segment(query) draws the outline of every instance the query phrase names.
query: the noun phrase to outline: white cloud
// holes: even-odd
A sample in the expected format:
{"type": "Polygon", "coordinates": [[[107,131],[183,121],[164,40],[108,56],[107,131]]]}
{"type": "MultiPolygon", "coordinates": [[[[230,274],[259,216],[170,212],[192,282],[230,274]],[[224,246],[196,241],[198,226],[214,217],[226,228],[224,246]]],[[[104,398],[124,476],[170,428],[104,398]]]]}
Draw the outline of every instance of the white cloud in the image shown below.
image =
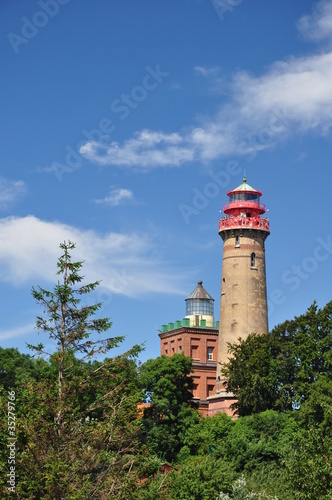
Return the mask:
{"type": "Polygon", "coordinates": [[[331,0],[323,0],[318,3],[314,8],[313,14],[303,16],[298,22],[297,26],[302,35],[307,39],[315,41],[320,41],[326,39],[331,39],[332,35],[332,4],[331,0]]]}
{"type": "Polygon", "coordinates": [[[220,69],[219,67],[205,68],[207,67],[200,66],[196,66],[195,65],[194,70],[196,73],[205,77],[208,77],[215,76],[219,73],[220,69]]]}
{"type": "MultiPolygon", "coordinates": [[[[257,76],[244,71],[236,73],[228,86],[229,102],[221,106],[213,117],[200,118],[199,126],[188,128],[180,132],[167,133],[145,130],[138,132],[122,143],[105,143],[87,142],[81,149],[81,154],[90,161],[100,165],[134,168],[144,171],[159,167],[174,167],[195,161],[206,162],[225,156],[244,156],[251,160],[258,151],[276,146],[280,142],[298,135],[313,134],[327,135],[332,128],[332,52],[327,52],[298,57],[294,57],[273,63],[263,74],[257,76]]],[[[313,14],[300,20],[299,25],[301,32],[316,39],[324,37],[332,33],[332,0],[319,3],[313,14]]],[[[195,69],[199,74],[206,76],[218,68],[208,69],[198,65],[195,69]]]]}
{"type": "Polygon", "coordinates": [[[57,222],[44,221],[32,216],[22,217],[12,217],[0,219],[0,281],[17,286],[41,284],[40,280],[45,280],[51,283],[56,283],[56,263],[60,254],[59,243],[69,239],[77,244],[73,256],[75,260],[84,260],[83,272],[87,280],[102,280],[101,287],[105,292],[135,297],[150,293],[160,293],[179,294],[184,293],[181,284],[184,277],[182,273],[165,263],[160,254],[159,248],[152,238],[146,235],[138,234],[108,233],[104,235],[99,234],[92,230],[84,230],[57,222]]]}
{"type": "Polygon", "coordinates": [[[113,207],[130,202],[132,203],[134,200],[134,196],[132,191],[128,189],[122,188],[114,188],[116,189],[111,189],[108,195],[104,198],[95,200],[96,205],[97,204],[103,204],[108,205],[113,207]]]}
{"type": "Polygon", "coordinates": [[[14,339],[15,338],[19,337],[24,336],[34,331],[35,325],[36,324],[32,323],[21,327],[17,327],[10,329],[4,330],[0,330],[0,340],[14,339]]]}
{"type": "Polygon", "coordinates": [[[170,134],[146,130],[135,133],[133,137],[123,143],[123,145],[113,141],[109,144],[89,141],[80,148],[80,153],[87,159],[101,165],[113,165],[125,167],[138,167],[142,170],[165,166],[178,166],[185,162],[193,159],[193,152],[186,147],[181,145],[183,138],[177,133],[170,134]]]}
{"type": "Polygon", "coordinates": [[[25,182],[19,180],[15,181],[7,179],[0,177],[0,207],[6,207],[17,200],[20,197],[25,194],[26,190],[25,182]]]}

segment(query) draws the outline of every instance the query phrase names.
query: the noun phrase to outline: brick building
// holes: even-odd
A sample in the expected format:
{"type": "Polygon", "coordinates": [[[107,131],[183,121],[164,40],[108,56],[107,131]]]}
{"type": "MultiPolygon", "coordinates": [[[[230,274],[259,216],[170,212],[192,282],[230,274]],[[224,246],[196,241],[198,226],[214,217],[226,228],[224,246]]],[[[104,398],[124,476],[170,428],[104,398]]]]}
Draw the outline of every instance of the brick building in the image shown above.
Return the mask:
{"type": "Polygon", "coordinates": [[[191,357],[193,361],[193,369],[194,389],[193,394],[195,399],[199,400],[201,413],[208,415],[208,405],[207,398],[215,394],[216,382],[218,334],[219,322],[214,323],[214,300],[202,286],[202,281],[198,281],[198,284],[194,291],[185,299],[186,305],[186,315],[184,319],[167,325],[162,325],[162,330],[159,335],[161,342],[161,355],[172,356],[173,354],[183,352],[185,356],[191,357]]]}
{"type": "Polygon", "coordinates": [[[227,381],[222,377],[221,364],[228,362],[228,344],[237,343],[239,338],[245,340],[250,333],[268,334],[268,320],[265,257],[265,241],[270,233],[269,221],[267,217],[260,218],[266,213],[265,205],[260,202],[262,192],[248,185],[244,177],[242,184],[226,193],[230,200],[222,207],[225,215],[219,222],[219,234],[223,241],[223,257],[219,321],[214,324],[213,299],[202,286],[202,281],[198,281],[198,287],[186,298],[186,315],[183,320],[163,326],[160,334],[161,344],[161,353],[170,356],[177,352],[182,352],[193,359],[194,397],[200,401],[200,409],[203,414],[211,416],[221,411],[235,418],[231,405],[236,401],[234,394],[226,391],[227,381]]]}

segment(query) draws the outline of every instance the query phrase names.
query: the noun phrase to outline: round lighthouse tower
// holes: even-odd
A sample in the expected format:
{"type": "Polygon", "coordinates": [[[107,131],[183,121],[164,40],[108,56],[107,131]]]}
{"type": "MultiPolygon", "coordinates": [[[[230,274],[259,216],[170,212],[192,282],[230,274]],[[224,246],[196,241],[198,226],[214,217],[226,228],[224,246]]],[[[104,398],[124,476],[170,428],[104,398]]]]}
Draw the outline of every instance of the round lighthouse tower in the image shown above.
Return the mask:
{"type": "MultiPolygon", "coordinates": [[[[265,240],[269,234],[269,220],[263,216],[266,210],[260,199],[262,192],[249,186],[244,177],[242,185],[228,192],[229,202],[224,205],[223,209],[225,216],[219,221],[219,233],[223,241],[223,254],[218,351],[218,363],[226,363],[229,357],[227,343],[236,343],[240,337],[244,339],[251,333],[263,334],[268,332],[267,298],[266,287],[265,254],[265,240]]],[[[218,364],[216,390],[217,394],[225,391],[219,365],[218,364]]]]}

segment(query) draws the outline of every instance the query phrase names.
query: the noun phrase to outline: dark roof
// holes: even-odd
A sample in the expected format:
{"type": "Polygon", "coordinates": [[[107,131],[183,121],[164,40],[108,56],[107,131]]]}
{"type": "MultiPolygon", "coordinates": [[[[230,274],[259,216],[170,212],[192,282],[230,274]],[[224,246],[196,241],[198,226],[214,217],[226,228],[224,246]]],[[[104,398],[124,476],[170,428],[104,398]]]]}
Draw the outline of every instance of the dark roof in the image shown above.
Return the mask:
{"type": "Polygon", "coordinates": [[[205,299],[212,300],[214,301],[213,297],[206,291],[202,285],[203,282],[200,279],[198,282],[198,286],[191,292],[185,300],[196,299],[205,299]]]}

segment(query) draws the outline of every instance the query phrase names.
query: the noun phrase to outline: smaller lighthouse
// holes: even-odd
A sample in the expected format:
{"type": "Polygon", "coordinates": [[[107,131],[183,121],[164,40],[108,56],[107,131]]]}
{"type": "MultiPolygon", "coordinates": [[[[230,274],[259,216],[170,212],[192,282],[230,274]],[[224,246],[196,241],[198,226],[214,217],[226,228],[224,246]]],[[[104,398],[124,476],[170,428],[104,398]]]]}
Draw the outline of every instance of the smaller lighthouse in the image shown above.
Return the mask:
{"type": "Polygon", "coordinates": [[[189,319],[190,326],[203,326],[207,327],[214,328],[214,300],[212,296],[203,288],[203,282],[199,279],[197,286],[185,300],[186,304],[186,315],[185,317],[189,319]]]}
{"type": "Polygon", "coordinates": [[[199,402],[199,410],[203,415],[207,415],[209,410],[207,398],[215,394],[217,362],[217,355],[218,333],[219,324],[214,322],[214,299],[205,289],[201,280],[199,280],[195,289],[189,294],[185,300],[186,306],[186,316],[181,320],[162,325],[159,335],[161,343],[160,355],[172,356],[177,353],[183,353],[184,355],[192,358],[193,378],[193,395],[196,401],[199,402]]]}

